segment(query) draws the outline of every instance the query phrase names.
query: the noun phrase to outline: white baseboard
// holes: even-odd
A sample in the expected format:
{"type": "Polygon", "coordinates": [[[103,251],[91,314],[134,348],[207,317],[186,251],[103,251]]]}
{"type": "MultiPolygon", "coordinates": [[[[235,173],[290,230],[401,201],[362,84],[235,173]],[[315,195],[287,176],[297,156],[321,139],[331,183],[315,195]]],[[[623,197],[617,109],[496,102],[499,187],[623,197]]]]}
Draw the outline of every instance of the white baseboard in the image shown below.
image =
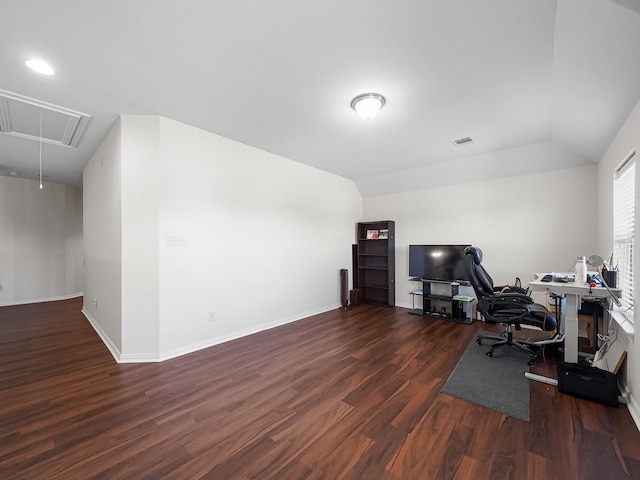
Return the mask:
{"type": "Polygon", "coordinates": [[[301,314],[256,326],[205,340],[171,350],[163,352],[157,355],[148,355],[126,354],[120,355],[119,363],[161,362],[217,345],[247,336],[301,320],[311,316],[337,309],[341,305],[332,305],[317,310],[305,312],[301,314]]]}
{"type": "Polygon", "coordinates": [[[156,354],[122,354],[100,327],[84,307],[82,312],[107,347],[117,363],[150,363],[166,361],[184,355],[240,338],[301,320],[311,316],[337,309],[341,305],[332,305],[313,311],[305,312],[301,314],[271,322],[212,338],[199,342],[156,354]]]}
{"type": "Polygon", "coordinates": [[[640,406],[637,401],[635,397],[631,395],[630,391],[625,382],[618,376],[618,386],[623,398],[625,399],[627,407],[638,430],[640,431],[640,406]]]}
{"type": "Polygon", "coordinates": [[[83,292],[79,292],[66,295],[43,298],[33,299],[27,299],[10,301],[0,302],[0,307],[7,306],[12,306],[39,303],[57,301],[66,300],[83,296],[83,292]]]}
{"type": "Polygon", "coordinates": [[[87,310],[83,307],[81,311],[101,339],[112,355],[116,361],[116,362],[120,363],[121,354],[118,348],[114,344],[87,310]]]}
{"type": "Polygon", "coordinates": [[[638,404],[636,400],[633,396],[629,396],[627,406],[630,413],[635,423],[639,431],[640,429],[640,409],[638,404]]]}

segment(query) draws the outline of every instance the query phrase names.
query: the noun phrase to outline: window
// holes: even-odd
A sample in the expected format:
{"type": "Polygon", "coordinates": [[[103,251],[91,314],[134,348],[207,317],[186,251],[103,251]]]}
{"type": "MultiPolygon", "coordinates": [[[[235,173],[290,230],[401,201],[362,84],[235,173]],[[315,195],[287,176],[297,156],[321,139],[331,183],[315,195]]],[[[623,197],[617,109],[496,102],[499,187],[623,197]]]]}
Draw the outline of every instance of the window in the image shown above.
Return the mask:
{"type": "Polygon", "coordinates": [[[633,271],[634,237],[635,199],[635,162],[633,158],[635,151],[634,149],[615,171],[614,177],[613,228],[613,241],[614,245],[613,256],[613,267],[618,269],[617,280],[617,287],[622,290],[621,307],[629,321],[633,321],[633,292],[634,276],[633,271]]]}

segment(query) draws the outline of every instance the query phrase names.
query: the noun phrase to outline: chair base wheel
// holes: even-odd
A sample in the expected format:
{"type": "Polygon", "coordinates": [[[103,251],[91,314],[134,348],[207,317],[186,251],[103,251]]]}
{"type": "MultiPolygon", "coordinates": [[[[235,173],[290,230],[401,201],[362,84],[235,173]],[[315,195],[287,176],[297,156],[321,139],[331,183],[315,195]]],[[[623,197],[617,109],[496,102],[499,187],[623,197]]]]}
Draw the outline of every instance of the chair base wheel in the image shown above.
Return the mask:
{"type": "Polygon", "coordinates": [[[489,357],[493,357],[493,351],[489,351],[485,354],[489,357]]]}
{"type": "Polygon", "coordinates": [[[476,340],[477,344],[480,345],[482,344],[482,340],[479,338],[477,339],[476,340]]]}

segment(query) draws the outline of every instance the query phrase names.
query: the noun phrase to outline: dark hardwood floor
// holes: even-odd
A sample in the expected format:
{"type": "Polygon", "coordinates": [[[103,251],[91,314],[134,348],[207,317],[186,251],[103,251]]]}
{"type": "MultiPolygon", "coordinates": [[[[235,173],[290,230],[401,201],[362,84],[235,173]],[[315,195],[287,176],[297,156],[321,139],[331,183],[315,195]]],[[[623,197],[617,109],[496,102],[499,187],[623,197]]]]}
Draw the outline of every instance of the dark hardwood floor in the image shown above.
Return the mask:
{"type": "MultiPolygon", "coordinates": [[[[369,480],[458,479],[640,479],[640,435],[626,407],[614,408],[558,393],[555,387],[531,382],[531,423],[524,422],[440,393],[442,387],[480,323],[469,326],[410,315],[406,309],[365,306],[327,313],[158,364],[116,364],[80,311],[81,299],[0,308],[0,479],[348,479],[369,480]]],[[[538,361],[533,372],[556,376],[553,357],[538,361]]]]}

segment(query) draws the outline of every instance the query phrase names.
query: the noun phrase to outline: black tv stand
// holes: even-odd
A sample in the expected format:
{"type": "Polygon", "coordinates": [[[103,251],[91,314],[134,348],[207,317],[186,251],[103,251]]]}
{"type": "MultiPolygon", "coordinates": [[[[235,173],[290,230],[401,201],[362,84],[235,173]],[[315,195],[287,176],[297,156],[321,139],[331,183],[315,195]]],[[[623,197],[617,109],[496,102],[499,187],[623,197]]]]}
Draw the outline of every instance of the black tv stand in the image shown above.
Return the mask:
{"type": "Polygon", "coordinates": [[[415,290],[410,293],[412,297],[412,307],[409,313],[417,315],[428,316],[468,324],[472,323],[474,319],[468,319],[465,314],[464,307],[465,300],[459,300],[454,297],[458,295],[461,282],[447,282],[434,280],[415,278],[411,278],[410,281],[422,283],[422,290],[415,290]],[[415,305],[417,297],[422,300],[421,304],[415,305]]]}

